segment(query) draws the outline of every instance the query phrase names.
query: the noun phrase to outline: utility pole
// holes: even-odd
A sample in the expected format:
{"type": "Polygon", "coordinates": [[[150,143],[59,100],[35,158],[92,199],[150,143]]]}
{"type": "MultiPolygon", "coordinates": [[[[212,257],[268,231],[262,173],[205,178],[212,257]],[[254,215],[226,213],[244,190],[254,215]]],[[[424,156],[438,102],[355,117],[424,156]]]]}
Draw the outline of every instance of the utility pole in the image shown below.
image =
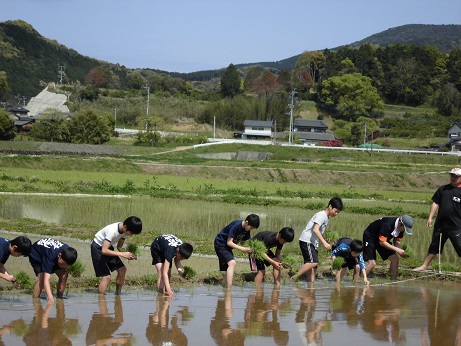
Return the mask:
{"type": "Polygon", "coordinates": [[[297,92],[296,93],[295,88],[291,93],[291,103],[289,104],[290,112],[290,121],[289,138],[289,144],[293,144],[293,118],[294,100],[294,96],[297,92]]]}
{"type": "Polygon", "coordinates": [[[60,74],[60,84],[62,84],[63,72],[66,68],[66,66],[62,65],[58,65],[58,71],[60,74]]]}
{"type": "Polygon", "coordinates": [[[117,118],[116,117],[117,115],[116,111],[116,107],[114,110],[114,131],[116,131],[116,122],[117,118]]]}
{"type": "Polygon", "coordinates": [[[150,114],[149,113],[149,107],[150,91],[150,86],[147,85],[147,83],[144,87],[147,91],[147,96],[146,111],[146,115],[150,114]]]}
{"type": "Polygon", "coordinates": [[[149,114],[149,108],[150,92],[150,86],[146,84],[144,87],[147,91],[147,95],[146,112],[146,123],[145,128],[146,126],[146,132],[148,127],[148,122],[147,118],[149,114]]]}

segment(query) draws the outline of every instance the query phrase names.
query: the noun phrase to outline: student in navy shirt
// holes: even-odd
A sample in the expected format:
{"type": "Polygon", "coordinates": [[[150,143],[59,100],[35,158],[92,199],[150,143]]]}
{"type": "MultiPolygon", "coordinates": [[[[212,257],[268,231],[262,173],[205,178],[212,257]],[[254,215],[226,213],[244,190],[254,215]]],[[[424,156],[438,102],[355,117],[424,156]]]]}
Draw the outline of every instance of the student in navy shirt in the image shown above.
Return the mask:
{"type": "Polygon", "coordinates": [[[258,228],[260,223],[259,216],[255,214],[249,214],[245,220],[235,220],[222,229],[215,238],[214,247],[219,260],[219,265],[220,271],[226,271],[225,286],[230,287],[232,286],[233,276],[236,264],[232,250],[235,249],[248,253],[252,252],[251,248],[238,245],[240,241],[244,242],[246,240],[250,239],[250,231],[258,228]]]}
{"type": "Polygon", "coordinates": [[[171,270],[173,259],[179,274],[184,278],[184,270],[181,264],[181,261],[189,258],[193,251],[193,246],[188,243],[183,243],[182,240],[171,234],[167,234],[156,237],[151,246],[152,264],[155,265],[158,276],[157,285],[159,292],[166,293],[171,297],[175,296],[170,286],[171,270]]]}
{"type": "Polygon", "coordinates": [[[45,290],[46,296],[47,294],[48,303],[54,303],[54,298],[51,291],[50,280],[52,274],[54,273],[58,276],[57,293],[57,298],[62,298],[66,286],[68,275],[66,268],[76,262],[77,258],[77,250],[57,240],[50,238],[46,238],[38,241],[32,245],[32,249],[29,255],[29,260],[38,279],[33,291],[34,297],[39,297],[42,290],[45,290]]]}
{"type": "Polygon", "coordinates": [[[10,241],[10,240],[4,238],[0,238],[0,278],[13,283],[16,282],[16,278],[13,275],[9,274],[5,267],[5,263],[6,263],[10,255],[15,257],[24,256],[28,256],[31,250],[32,244],[28,238],[24,236],[19,236],[10,241]]]}
{"type": "Polygon", "coordinates": [[[344,262],[341,267],[341,270],[337,272],[336,277],[336,282],[339,284],[341,280],[345,275],[348,269],[350,270],[354,269],[353,276],[353,280],[357,282],[361,272],[363,276],[364,285],[368,285],[369,283],[366,272],[366,268],[362,253],[363,249],[363,245],[362,241],[355,239],[353,240],[349,238],[339,238],[333,248],[331,256],[333,260],[337,257],[341,257],[344,258],[344,262]]]}

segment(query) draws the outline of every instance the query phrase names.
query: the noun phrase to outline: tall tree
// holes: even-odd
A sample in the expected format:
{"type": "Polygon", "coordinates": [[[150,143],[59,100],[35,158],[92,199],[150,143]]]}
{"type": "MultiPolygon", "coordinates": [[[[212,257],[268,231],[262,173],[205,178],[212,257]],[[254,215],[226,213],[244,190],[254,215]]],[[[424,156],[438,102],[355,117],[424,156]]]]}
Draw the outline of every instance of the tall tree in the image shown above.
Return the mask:
{"type": "Polygon", "coordinates": [[[384,104],[376,89],[372,84],[371,79],[358,73],[344,75],[331,77],[322,82],[320,99],[327,105],[335,107],[343,116],[350,120],[354,121],[360,116],[367,116],[371,113],[382,113],[384,108],[384,104]]]}
{"type": "Polygon", "coordinates": [[[225,97],[233,98],[240,93],[240,89],[241,81],[239,74],[237,70],[233,64],[230,64],[224,73],[221,79],[221,94],[225,97]]]}
{"type": "Polygon", "coordinates": [[[14,122],[10,119],[9,118],[8,113],[5,109],[1,108],[0,109],[0,140],[12,140],[15,136],[16,135],[14,127],[14,122]]]}

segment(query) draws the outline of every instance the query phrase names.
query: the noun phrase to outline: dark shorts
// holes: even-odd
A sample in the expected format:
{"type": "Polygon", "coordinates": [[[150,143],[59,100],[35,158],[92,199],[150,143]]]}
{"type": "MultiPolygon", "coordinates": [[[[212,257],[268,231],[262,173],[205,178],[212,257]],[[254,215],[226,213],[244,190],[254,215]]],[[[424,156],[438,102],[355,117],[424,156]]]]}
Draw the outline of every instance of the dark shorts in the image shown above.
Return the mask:
{"type": "Polygon", "coordinates": [[[307,243],[303,241],[299,241],[299,245],[303,256],[304,262],[305,263],[318,263],[318,251],[311,243],[307,243]]]}
{"type": "Polygon", "coordinates": [[[218,257],[219,263],[219,270],[222,271],[227,271],[228,267],[228,262],[235,259],[234,258],[233,253],[231,248],[227,246],[215,246],[215,251],[218,257]]]}
{"type": "MultiPolygon", "coordinates": [[[[257,270],[265,270],[265,268],[271,266],[271,265],[268,261],[264,260],[259,260],[255,259],[256,267],[257,265],[257,270]]],[[[270,250],[269,250],[265,253],[267,254],[269,258],[274,259],[272,258],[276,257],[274,253],[270,250]]]]}
{"type": "Polygon", "coordinates": [[[351,257],[349,258],[344,258],[344,262],[341,267],[343,268],[347,268],[346,267],[350,270],[354,269],[356,267],[357,263],[357,262],[356,258],[351,257]]]}
{"type": "MultiPolygon", "coordinates": [[[[102,255],[102,247],[97,244],[94,240],[91,245],[91,255],[95,273],[97,277],[106,276],[110,275],[114,271],[125,266],[121,260],[118,256],[108,256],[102,255]]],[[[114,250],[113,246],[110,246],[109,250],[114,250]]]]}
{"type": "Polygon", "coordinates": [[[363,241],[364,247],[363,253],[364,261],[375,260],[375,262],[377,258],[376,253],[377,251],[382,259],[382,260],[386,260],[392,255],[396,254],[396,252],[392,250],[387,249],[383,247],[378,244],[375,244],[375,240],[373,237],[369,236],[365,233],[363,237],[363,241]]]}
{"type": "Polygon", "coordinates": [[[165,258],[162,252],[161,254],[157,249],[153,249],[151,246],[152,265],[154,265],[158,263],[163,263],[165,262],[165,258]]]}
{"type": "Polygon", "coordinates": [[[428,254],[434,254],[434,255],[439,253],[439,244],[440,246],[440,252],[442,254],[445,243],[449,238],[458,256],[461,257],[461,230],[446,230],[434,229],[431,243],[428,250],[428,254]],[[440,237],[441,234],[441,239],[440,237]]]}

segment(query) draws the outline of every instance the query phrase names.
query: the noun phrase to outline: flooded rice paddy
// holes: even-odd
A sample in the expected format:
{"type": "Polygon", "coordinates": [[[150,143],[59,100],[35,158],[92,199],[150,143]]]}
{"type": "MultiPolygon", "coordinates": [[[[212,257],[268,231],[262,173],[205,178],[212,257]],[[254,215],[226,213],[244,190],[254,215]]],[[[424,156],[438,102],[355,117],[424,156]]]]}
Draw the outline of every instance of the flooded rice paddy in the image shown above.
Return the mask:
{"type": "Polygon", "coordinates": [[[0,344],[9,345],[243,345],[331,345],[339,344],[364,345],[461,345],[461,319],[459,295],[459,287],[416,281],[389,284],[389,282],[378,283],[370,287],[352,286],[346,280],[340,288],[330,281],[317,281],[314,288],[307,288],[306,283],[283,285],[279,291],[269,283],[258,287],[251,284],[227,290],[218,286],[200,286],[176,290],[175,297],[171,300],[150,290],[128,290],[118,297],[112,293],[102,296],[93,291],[68,292],[67,298],[49,306],[44,299],[34,299],[26,295],[3,291],[0,296],[0,344]]]}

